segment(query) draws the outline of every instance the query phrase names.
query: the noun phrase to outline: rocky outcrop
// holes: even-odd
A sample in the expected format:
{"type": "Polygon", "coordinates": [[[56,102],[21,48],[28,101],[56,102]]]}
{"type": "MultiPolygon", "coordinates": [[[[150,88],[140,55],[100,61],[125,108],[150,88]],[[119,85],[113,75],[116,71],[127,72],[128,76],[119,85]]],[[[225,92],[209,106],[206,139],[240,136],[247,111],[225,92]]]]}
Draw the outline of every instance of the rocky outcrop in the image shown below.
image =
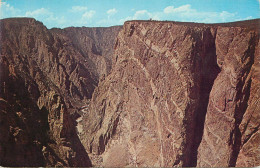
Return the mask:
{"type": "MultiPolygon", "coordinates": [[[[75,118],[79,115],[77,112],[79,107],[92,96],[92,93],[98,82],[99,78],[91,68],[97,66],[89,61],[88,55],[81,54],[81,48],[77,48],[76,43],[71,40],[67,35],[55,32],[63,30],[49,30],[41,23],[33,19],[27,18],[14,18],[1,20],[1,58],[1,113],[0,160],[1,166],[90,166],[91,162],[87,154],[77,136],[75,118]]],[[[117,28],[111,38],[111,44],[116,36],[117,28]]],[[[82,38],[86,37],[86,33],[82,38]]]]}
{"type": "Polygon", "coordinates": [[[257,94],[251,92],[256,92],[259,86],[257,74],[258,67],[254,60],[258,58],[258,33],[254,22],[246,24],[244,22],[232,24],[209,25],[189,23],[163,22],[129,21],[124,24],[123,30],[119,34],[115,46],[115,51],[111,73],[99,85],[94,91],[92,99],[83,119],[83,132],[80,136],[82,143],[92,159],[94,165],[111,166],[164,166],[229,166],[242,165],[251,166],[258,165],[257,152],[259,143],[257,133],[259,127],[257,94]],[[254,88],[251,84],[254,79],[254,88]],[[252,70],[253,63],[256,67],[252,70]]]}

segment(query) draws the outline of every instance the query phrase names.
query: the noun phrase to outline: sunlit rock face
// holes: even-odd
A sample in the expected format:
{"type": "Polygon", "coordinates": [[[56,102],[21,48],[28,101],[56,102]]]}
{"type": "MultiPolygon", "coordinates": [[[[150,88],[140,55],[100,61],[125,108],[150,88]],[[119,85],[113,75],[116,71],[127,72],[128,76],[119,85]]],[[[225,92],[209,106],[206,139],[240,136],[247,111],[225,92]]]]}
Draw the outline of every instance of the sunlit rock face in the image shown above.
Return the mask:
{"type": "Polygon", "coordinates": [[[111,73],[98,85],[93,94],[88,110],[83,118],[83,131],[80,137],[81,141],[93,160],[93,164],[105,166],[161,166],[165,167],[172,166],[253,166],[259,164],[259,140],[258,136],[259,118],[258,90],[259,86],[259,58],[258,33],[255,24],[260,21],[256,20],[249,23],[244,23],[211,25],[186,23],[131,21],[125,23],[117,38],[111,73]]]}
{"type": "Polygon", "coordinates": [[[47,29],[42,23],[30,18],[1,19],[0,37],[1,41],[0,76],[0,166],[105,166],[109,167],[136,166],[163,167],[178,166],[222,167],[233,166],[248,167],[260,165],[259,105],[260,85],[260,66],[258,20],[221,24],[207,24],[151,21],[127,21],[124,25],[106,28],[84,28],[47,29]]]}
{"type": "Polygon", "coordinates": [[[245,29],[239,27],[231,28],[221,28],[218,28],[218,30],[216,37],[216,47],[217,61],[221,69],[221,71],[215,80],[210,94],[205,123],[203,138],[199,148],[198,162],[198,166],[204,167],[229,166],[237,166],[248,167],[260,165],[259,156],[259,116],[259,112],[260,110],[258,101],[259,97],[259,41],[258,32],[245,29]]]}

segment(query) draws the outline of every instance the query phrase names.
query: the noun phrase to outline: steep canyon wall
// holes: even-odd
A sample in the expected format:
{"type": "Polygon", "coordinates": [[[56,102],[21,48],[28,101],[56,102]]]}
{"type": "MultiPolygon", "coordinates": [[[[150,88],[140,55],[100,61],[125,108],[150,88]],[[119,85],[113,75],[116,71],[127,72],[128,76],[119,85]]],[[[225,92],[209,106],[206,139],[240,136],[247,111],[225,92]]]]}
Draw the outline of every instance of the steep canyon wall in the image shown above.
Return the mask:
{"type": "Polygon", "coordinates": [[[174,166],[252,166],[259,165],[259,105],[258,101],[259,91],[259,34],[258,29],[259,19],[251,23],[210,25],[190,23],[135,21],[126,22],[116,41],[111,74],[99,83],[99,87],[95,90],[88,110],[83,118],[83,126],[84,134],[79,137],[88,152],[103,159],[97,159],[97,165],[110,166],[161,166],[165,167],[174,166]]]}
{"type": "Polygon", "coordinates": [[[93,48],[103,51],[105,46],[112,48],[115,39],[120,27],[107,28],[110,34],[107,38],[99,39],[95,39],[92,34],[100,35],[99,28],[86,28],[81,31],[83,35],[70,39],[75,28],[67,28],[66,30],[56,29],[49,30],[41,23],[34,19],[26,18],[13,18],[1,20],[1,85],[1,107],[0,160],[1,166],[91,166],[91,162],[78,137],[76,129],[76,120],[79,116],[78,109],[90,99],[94,90],[98,83],[100,75],[106,75],[111,65],[111,61],[104,61],[111,56],[113,51],[111,50],[100,53],[94,53],[93,48]],[[90,49],[79,46],[80,39],[90,45],[90,49]],[[97,72],[99,63],[101,67],[108,70],[102,73],[97,72]],[[92,58],[96,56],[98,60],[92,58]]]}

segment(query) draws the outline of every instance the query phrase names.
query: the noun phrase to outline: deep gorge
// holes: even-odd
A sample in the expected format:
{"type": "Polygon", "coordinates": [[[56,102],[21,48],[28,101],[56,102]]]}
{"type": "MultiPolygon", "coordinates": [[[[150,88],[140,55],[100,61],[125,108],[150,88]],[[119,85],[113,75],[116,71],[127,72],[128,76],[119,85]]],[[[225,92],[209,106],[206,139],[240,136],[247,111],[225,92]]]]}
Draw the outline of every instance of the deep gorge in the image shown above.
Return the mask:
{"type": "Polygon", "coordinates": [[[259,150],[260,137],[259,128],[260,63],[259,44],[259,19],[221,24],[208,24],[160,21],[126,21],[123,26],[103,28],[70,27],[63,29],[48,29],[41,23],[32,18],[12,18],[0,20],[0,39],[1,43],[0,74],[0,166],[70,166],[77,167],[96,166],[119,167],[123,166],[162,167],[180,166],[215,167],[248,167],[260,165],[259,150]]]}

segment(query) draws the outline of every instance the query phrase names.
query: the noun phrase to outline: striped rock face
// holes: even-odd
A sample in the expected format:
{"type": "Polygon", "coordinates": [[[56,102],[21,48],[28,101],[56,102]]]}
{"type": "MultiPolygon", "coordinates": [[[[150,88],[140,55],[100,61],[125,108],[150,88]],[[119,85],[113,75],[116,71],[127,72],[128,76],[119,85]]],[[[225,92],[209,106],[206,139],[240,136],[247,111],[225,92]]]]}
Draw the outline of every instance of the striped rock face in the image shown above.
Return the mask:
{"type": "Polygon", "coordinates": [[[83,127],[84,132],[81,137],[82,143],[93,158],[99,158],[95,164],[105,166],[205,166],[218,166],[253,165],[259,164],[257,157],[259,141],[257,131],[259,126],[258,90],[259,86],[258,65],[255,60],[259,58],[258,35],[256,30],[246,27],[230,27],[226,25],[211,25],[164,22],[152,22],[130,21],[124,24],[123,30],[119,33],[115,46],[115,51],[111,73],[99,85],[94,92],[88,113],[83,119],[85,123],[83,127]],[[246,118],[242,121],[244,114],[246,118]]]}

